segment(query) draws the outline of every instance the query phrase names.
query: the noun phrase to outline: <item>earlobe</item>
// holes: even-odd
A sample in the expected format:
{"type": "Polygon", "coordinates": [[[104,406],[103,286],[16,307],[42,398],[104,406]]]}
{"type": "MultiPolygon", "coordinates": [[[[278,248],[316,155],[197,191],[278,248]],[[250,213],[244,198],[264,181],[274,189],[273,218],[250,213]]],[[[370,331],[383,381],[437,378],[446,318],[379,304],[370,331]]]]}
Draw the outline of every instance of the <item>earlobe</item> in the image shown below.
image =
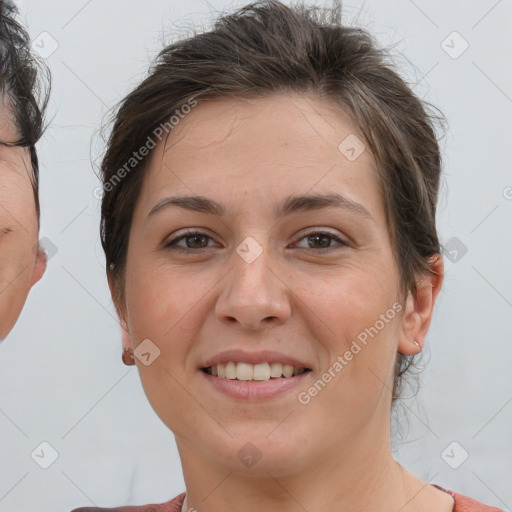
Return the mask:
{"type": "Polygon", "coordinates": [[[398,352],[407,355],[413,355],[421,351],[424,345],[426,335],[432,319],[435,302],[440,291],[442,284],[444,272],[444,266],[441,254],[433,257],[430,262],[431,273],[425,276],[417,282],[417,292],[415,297],[409,291],[405,305],[398,343],[398,352]]]}

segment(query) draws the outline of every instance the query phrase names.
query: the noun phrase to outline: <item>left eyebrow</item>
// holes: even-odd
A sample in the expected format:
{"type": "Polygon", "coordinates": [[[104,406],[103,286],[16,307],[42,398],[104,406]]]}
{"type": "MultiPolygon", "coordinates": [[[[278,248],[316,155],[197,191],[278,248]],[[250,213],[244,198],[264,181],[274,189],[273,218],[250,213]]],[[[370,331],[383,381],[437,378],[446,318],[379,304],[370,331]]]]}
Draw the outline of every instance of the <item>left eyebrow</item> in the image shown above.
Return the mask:
{"type": "MultiPolygon", "coordinates": [[[[281,219],[294,213],[316,210],[332,207],[342,208],[367,218],[373,219],[369,212],[363,205],[337,193],[332,193],[325,195],[318,194],[312,195],[305,195],[289,196],[282,204],[274,206],[274,214],[277,219],[281,219]]],[[[177,207],[188,210],[203,213],[215,215],[220,217],[233,216],[232,211],[228,212],[223,205],[211,199],[201,196],[171,196],[160,200],[151,210],[148,217],[168,207],[177,207]]]]}

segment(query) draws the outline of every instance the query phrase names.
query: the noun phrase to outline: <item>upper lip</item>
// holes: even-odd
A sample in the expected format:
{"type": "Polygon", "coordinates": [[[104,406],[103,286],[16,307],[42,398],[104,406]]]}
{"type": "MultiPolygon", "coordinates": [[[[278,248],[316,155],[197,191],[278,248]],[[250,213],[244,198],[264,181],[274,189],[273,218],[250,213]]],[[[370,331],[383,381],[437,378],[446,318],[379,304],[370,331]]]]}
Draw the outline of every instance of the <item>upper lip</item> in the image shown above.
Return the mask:
{"type": "Polygon", "coordinates": [[[221,352],[210,358],[205,360],[200,364],[200,368],[207,368],[219,364],[224,364],[230,362],[243,362],[253,364],[268,362],[269,363],[280,363],[284,365],[291,365],[300,369],[312,369],[310,365],[293,357],[274,351],[267,350],[255,352],[250,352],[240,349],[235,349],[227,351],[221,352]]]}

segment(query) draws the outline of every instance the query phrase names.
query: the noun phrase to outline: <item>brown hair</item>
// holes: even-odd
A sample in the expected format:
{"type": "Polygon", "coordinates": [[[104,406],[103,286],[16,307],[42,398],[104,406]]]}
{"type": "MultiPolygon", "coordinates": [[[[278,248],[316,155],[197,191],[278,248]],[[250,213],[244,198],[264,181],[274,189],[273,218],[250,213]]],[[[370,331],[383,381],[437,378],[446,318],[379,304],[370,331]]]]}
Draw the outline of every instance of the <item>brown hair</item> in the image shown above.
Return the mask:
{"type": "Polygon", "coordinates": [[[33,185],[36,209],[38,219],[40,214],[39,193],[39,166],[35,145],[42,135],[45,129],[44,122],[44,115],[49,99],[51,84],[51,75],[49,69],[44,62],[31,51],[31,40],[27,30],[15,19],[19,12],[12,1],[2,0],[0,4],[0,94],[7,99],[7,104],[20,138],[15,141],[0,141],[4,146],[19,146],[29,148],[33,173],[33,185]]]}
{"type": "MultiPolygon", "coordinates": [[[[434,128],[437,117],[432,114],[430,106],[418,99],[388,61],[388,56],[363,29],[339,25],[340,14],[337,9],[322,9],[331,19],[318,21],[318,8],[288,7],[275,0],[265,0],[250,4],[234,13],[219,18],[211,30],[166,46],[159,54],[146,79],[120,102],[101,167],[104,192],[101,210],[101,240],[106,255],[107,275],[114,281],[117,301],[124,302],[124,275],[129,234],[133,212],[140,193],[147,160],[142,160],[134,171],[120,173],[132,156],[133,150],[143,146],[151,133],[190,99],[248,98],[282,92],[311,93],[333,101],[350,114],[358,126],[377,163],[386,209],[387,222],[400,274],[400,292],[404,297],[409,290],[416,295],[416,277],[431,271],[429,260],[441,251],[434,221],[441,168],[440,152],[434,128]]],[[[402,389],[402,376],[413,362],[413,357],[397,354],[393,402],[402,389]]]]}

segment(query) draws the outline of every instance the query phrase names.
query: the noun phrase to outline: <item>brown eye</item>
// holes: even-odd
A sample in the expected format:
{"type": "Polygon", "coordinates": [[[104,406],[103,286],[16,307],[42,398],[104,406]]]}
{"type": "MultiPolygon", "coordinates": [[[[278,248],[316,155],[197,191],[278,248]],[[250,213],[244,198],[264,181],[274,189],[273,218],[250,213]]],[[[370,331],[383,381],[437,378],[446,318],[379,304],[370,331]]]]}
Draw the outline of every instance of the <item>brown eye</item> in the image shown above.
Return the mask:
{"type": "Polygon", "coordinates": [[[188,231],[187,234],[179,236],[171,240],[165,244],[165,248],[175,248],[179,250],[188,251],[199,251],[208,248],[208,240],[212,240],[210,236],[200,232],[196,232],[188,231]],[[185,246],[177,244],[182,241],[185,241],[185,246]]]}
{"type": "Polygon", "coordinates": [[[301,248],[311,249],[315,250],[316,249],[321,250],[336,249],[331,245],[331,241],[335,241],[340,246],[348,246],[348,244],[338,237],[332,234],[324,232],[314,232],[308,234],[300,239],[303,240],[308,240],[308,247],[303,247],[301,248]]]}

